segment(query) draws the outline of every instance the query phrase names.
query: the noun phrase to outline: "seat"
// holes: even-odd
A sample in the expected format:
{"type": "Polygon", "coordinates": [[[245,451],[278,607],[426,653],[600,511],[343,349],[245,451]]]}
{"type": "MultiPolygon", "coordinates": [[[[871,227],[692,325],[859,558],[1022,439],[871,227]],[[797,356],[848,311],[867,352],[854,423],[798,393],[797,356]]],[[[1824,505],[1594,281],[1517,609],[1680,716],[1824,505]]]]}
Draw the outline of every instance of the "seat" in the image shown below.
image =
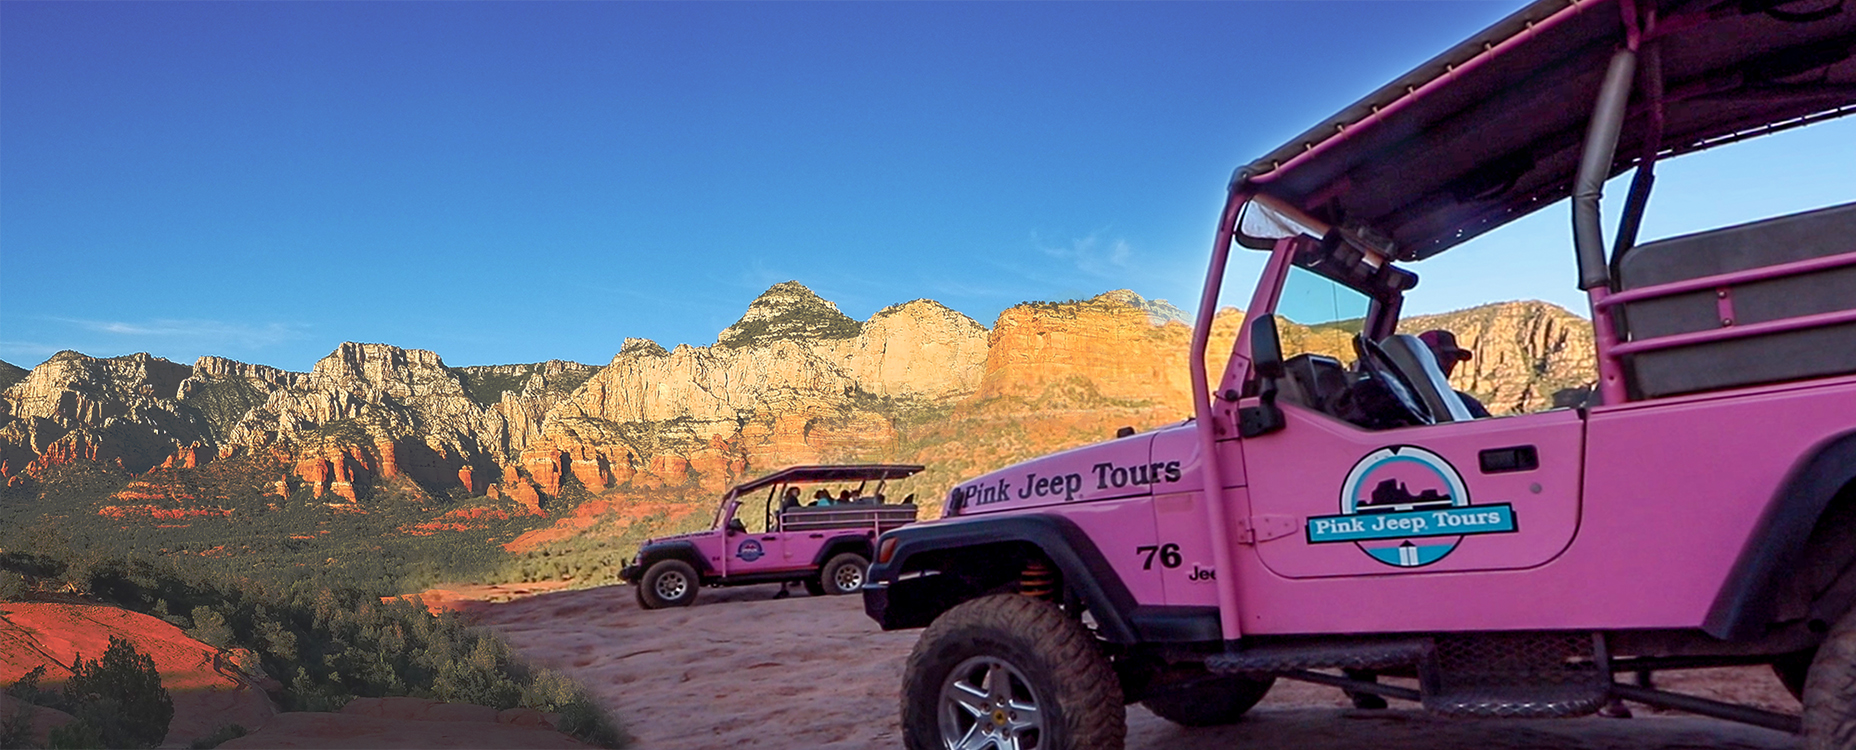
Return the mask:
{"type": "MultiPolygon", "coordinates": [[[[1633,397],[1655,397],[1856,373],[1856,321],[1778,330],[1759,335],[1641,352],[1625,357],[1627,385],[1633,397]]],[[[1618,263],[1619,291],[1629,291],[1699,278],[1845,254],[1856,250],[1856,202],[1638,245],[1625,253],[1618,263]]],[[[1739,282],[1723,288],[1706,288],[1624,304],[1616,320],[1622,340],[1635,341],[1847,311],[1856,306],[1856,265],[1841,265],[1799,274],[1739,282]]]]}
{"type": "Polygon", "coordinates": [[[1416,335],[1396,334],[1378,342],[1392,363],[1412,386],[1436,423],[1473,420],[1466,406],[1447,381],[1429,348],[1416,335]]]}
{"type": "Polygon", "coordinates": [[[1294,356],[1285,361],[1285,377],[1282,381],[1279,398],[1333,416],[1338,416],[1334,401],[1347,392],[1348,384],[1345,369],[1337,358],[1305,353],[1294,356]]]}

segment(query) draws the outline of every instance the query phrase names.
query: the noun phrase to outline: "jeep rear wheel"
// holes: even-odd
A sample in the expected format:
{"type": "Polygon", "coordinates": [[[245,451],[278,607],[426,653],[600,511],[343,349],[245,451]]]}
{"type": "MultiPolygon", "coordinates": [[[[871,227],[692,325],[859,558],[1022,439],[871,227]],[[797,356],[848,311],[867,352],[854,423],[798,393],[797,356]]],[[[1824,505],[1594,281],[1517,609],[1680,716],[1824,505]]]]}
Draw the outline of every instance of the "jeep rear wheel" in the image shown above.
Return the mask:
{"type": "Polygon", "coordinates": [[[1190,727],[1216,726],[1234,723],[1265,696],[1274,683],[1274,677],[1259,680],[1236,677],[1224,677],[1203,681],[1189,687],[1167,690],[1143,700],[1141,704],[1158,716],[1174,723],[1190,727]]]}
{"type": "Polygon", "coordinates": [[[862,587],[869,564],[868,560],[862,556],[854,553],[841,553],[831,558],[820,571],[819,584],[824,593],[834,595],[844,595],[858,592],[862,587]]]}
{"type": "Polygon", "coordinates": [[[638,597],[641,604],[647,609],[656,609],[677,606],[689,606],[695,601],[699,579],[693,567],[681,560],[668,559],[659,561],[650,566],[640,580],[638,597]]]}
{"type": "Polygon", "coordinates": [[[937,618],[925,631],[910,655],[904,674],[901,709],[905,746],[911,750],[949,750],[969,748],[1009,748],[1015,750],[1120,750],[1126,738],[1125,713],[1118,678],[1091,633],[1050,603],[1017,594],[987,596],[960,604],[937,618]]]}
{"type": "Polygon", "coordinates": [[[1841,618],[1818,649],[1805,678],[1803,696],[1803,732],[1806,750],[1850,750],[1856,747],[1856,609],[1841,618]]]}

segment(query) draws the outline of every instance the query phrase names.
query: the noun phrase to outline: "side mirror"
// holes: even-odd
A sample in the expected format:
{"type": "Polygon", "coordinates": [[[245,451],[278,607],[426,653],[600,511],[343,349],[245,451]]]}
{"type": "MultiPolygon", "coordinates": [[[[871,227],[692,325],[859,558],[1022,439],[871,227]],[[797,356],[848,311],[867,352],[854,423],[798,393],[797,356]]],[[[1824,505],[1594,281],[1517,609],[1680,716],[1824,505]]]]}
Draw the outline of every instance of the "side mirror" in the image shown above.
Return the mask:
{"type": "Polygon", "coordinates": [[[1277,383],[1285,374],[1278,329],[1273,315],[1260,315],[1250,321],[1250,344],[1252,365],[1260,378],[1259,401],[1257,406],[1240,408],[1238,416],[1238,430],[1241,437],[1248,438],[1264,435],[1283,429],[1286,424],[1283,412],[1275,403],[1278,391],[1277,383]]]}
{"type": "Polygon", "coordinates": [[[1267,380],[1273,380],[1283,377],[1285,373],[1282,353],[1278,329],[1273,315],[1262,315],[1253,319],[1250,324],[1250,344],[1252,364],[1259,376],[1267,380]]]}

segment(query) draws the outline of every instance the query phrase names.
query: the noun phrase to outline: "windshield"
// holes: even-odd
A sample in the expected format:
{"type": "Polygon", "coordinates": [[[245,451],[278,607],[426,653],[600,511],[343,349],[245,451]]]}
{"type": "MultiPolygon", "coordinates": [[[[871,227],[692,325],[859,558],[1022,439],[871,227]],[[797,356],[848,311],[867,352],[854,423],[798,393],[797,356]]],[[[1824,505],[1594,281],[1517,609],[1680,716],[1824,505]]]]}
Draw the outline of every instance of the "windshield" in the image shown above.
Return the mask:
{"type": "Polygon", "coordinates": [[[1357,333],[1369,307],[1369,298],[1356,290],[1299,267],[1293,267],[1285,284],[1276,311],[1279,318],[1306,326],[1316,326],[1347,323],[1357,333]]]}
{"type": "Polygon", "coordinates": [[[1308,353],[1334,357],[1344,363],[1351,363],[1355,358],[1351,341],[1363,328],[1370,301],[1365,294],[1301,267],[1291,267],[1276,310],[1284,356],[1308,353]]]}

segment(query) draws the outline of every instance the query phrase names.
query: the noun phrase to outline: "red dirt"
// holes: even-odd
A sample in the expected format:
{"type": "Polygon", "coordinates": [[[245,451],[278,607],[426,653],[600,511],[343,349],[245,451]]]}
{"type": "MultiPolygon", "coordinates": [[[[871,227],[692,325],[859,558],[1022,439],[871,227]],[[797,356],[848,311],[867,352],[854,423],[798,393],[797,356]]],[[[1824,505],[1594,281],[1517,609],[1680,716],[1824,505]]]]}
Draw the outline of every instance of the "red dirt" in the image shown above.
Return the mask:
{"type": "Polygon", "coordinates": [[[509,552],[520,554],[548,544],[580,536],[597,526],[616,531],[623,529],[640,520],[663,513],[668,525],[694,514],[713,511],[713,507],[684,501],[647,500],[621,495],[609,495],[584,501],[570,514],[558,519],[551,525],[524,533],[502,546],[509,552]]]}
{"type": "Polygon", "coordinates": [[[173,701],[175,710],[168,737],[183,741],[205,736],[221,725],[235,722],[250,728],[264,724],[275,711],[266,694],[222,657],[218,649],[187,637],[180,629],[163,620],[113,607],[48,603],[7,603],[0,606],[0,684],[10,684],[40,664],[49,671],[42,685],[52,689],[68,680],[79,657],[88,660],[102,657],[111,636],[129,640],[139,652],[151,656],[173,701]]]}
{"type": "Polygon", "coordinates": [[[232,514],[232,509],[212,507],[190,508],[163,508],[153,505],[108,505],[98,509],[98,515],[115,518],[143,517],[165,519],[180,519],[192,517],[219,516],[228,516],[232,514]]]}
{"type": "MultiPolygon", "coordinates": [[[[49,672],[40,687],[55,690],[70,678],[75,660],[101,657],[111,636],[129,639],[139,652],[151,656],[176,709],[163,747],[183,746],[227,724],[238,723],[254,733],[221,745],[228,748],[581,748],[587,746],[553,728],[559,717],[530,709],[496,710],[488,707],[411,698],[365,698],[353,700],[339,713],[278,713],[262,689],[234,665],[237,656],[192,639],[170,623],[149,616],[107,606],[46,603],[0,603],[0,684],[10,684],[39,665],[49,672]]],[[[50,709],[33,708],[34,743],[45,745],[50,728],[71,720],[69,716],[50,709]]],[[[0,716],[11,719],[16,702],[0,694],[0,716]]],[[[472,594],[493,594],[493,587],[473,587],[472,594]]]]}
{"type": "Polygon", "coordinates": [[[388,602],[398,599],[412,600],[416,598],[433,614],[449,611],[471,614],[479,614],[486,609],[489,603],[509,601],[515,599],[558,591],[567,588],[572,583],[564,581],[542,581],[529,583],[509,584],[455,584],[442,588],[432,588],[419,593],[393,597],[383,597],[382,601],[388,602]]]}

